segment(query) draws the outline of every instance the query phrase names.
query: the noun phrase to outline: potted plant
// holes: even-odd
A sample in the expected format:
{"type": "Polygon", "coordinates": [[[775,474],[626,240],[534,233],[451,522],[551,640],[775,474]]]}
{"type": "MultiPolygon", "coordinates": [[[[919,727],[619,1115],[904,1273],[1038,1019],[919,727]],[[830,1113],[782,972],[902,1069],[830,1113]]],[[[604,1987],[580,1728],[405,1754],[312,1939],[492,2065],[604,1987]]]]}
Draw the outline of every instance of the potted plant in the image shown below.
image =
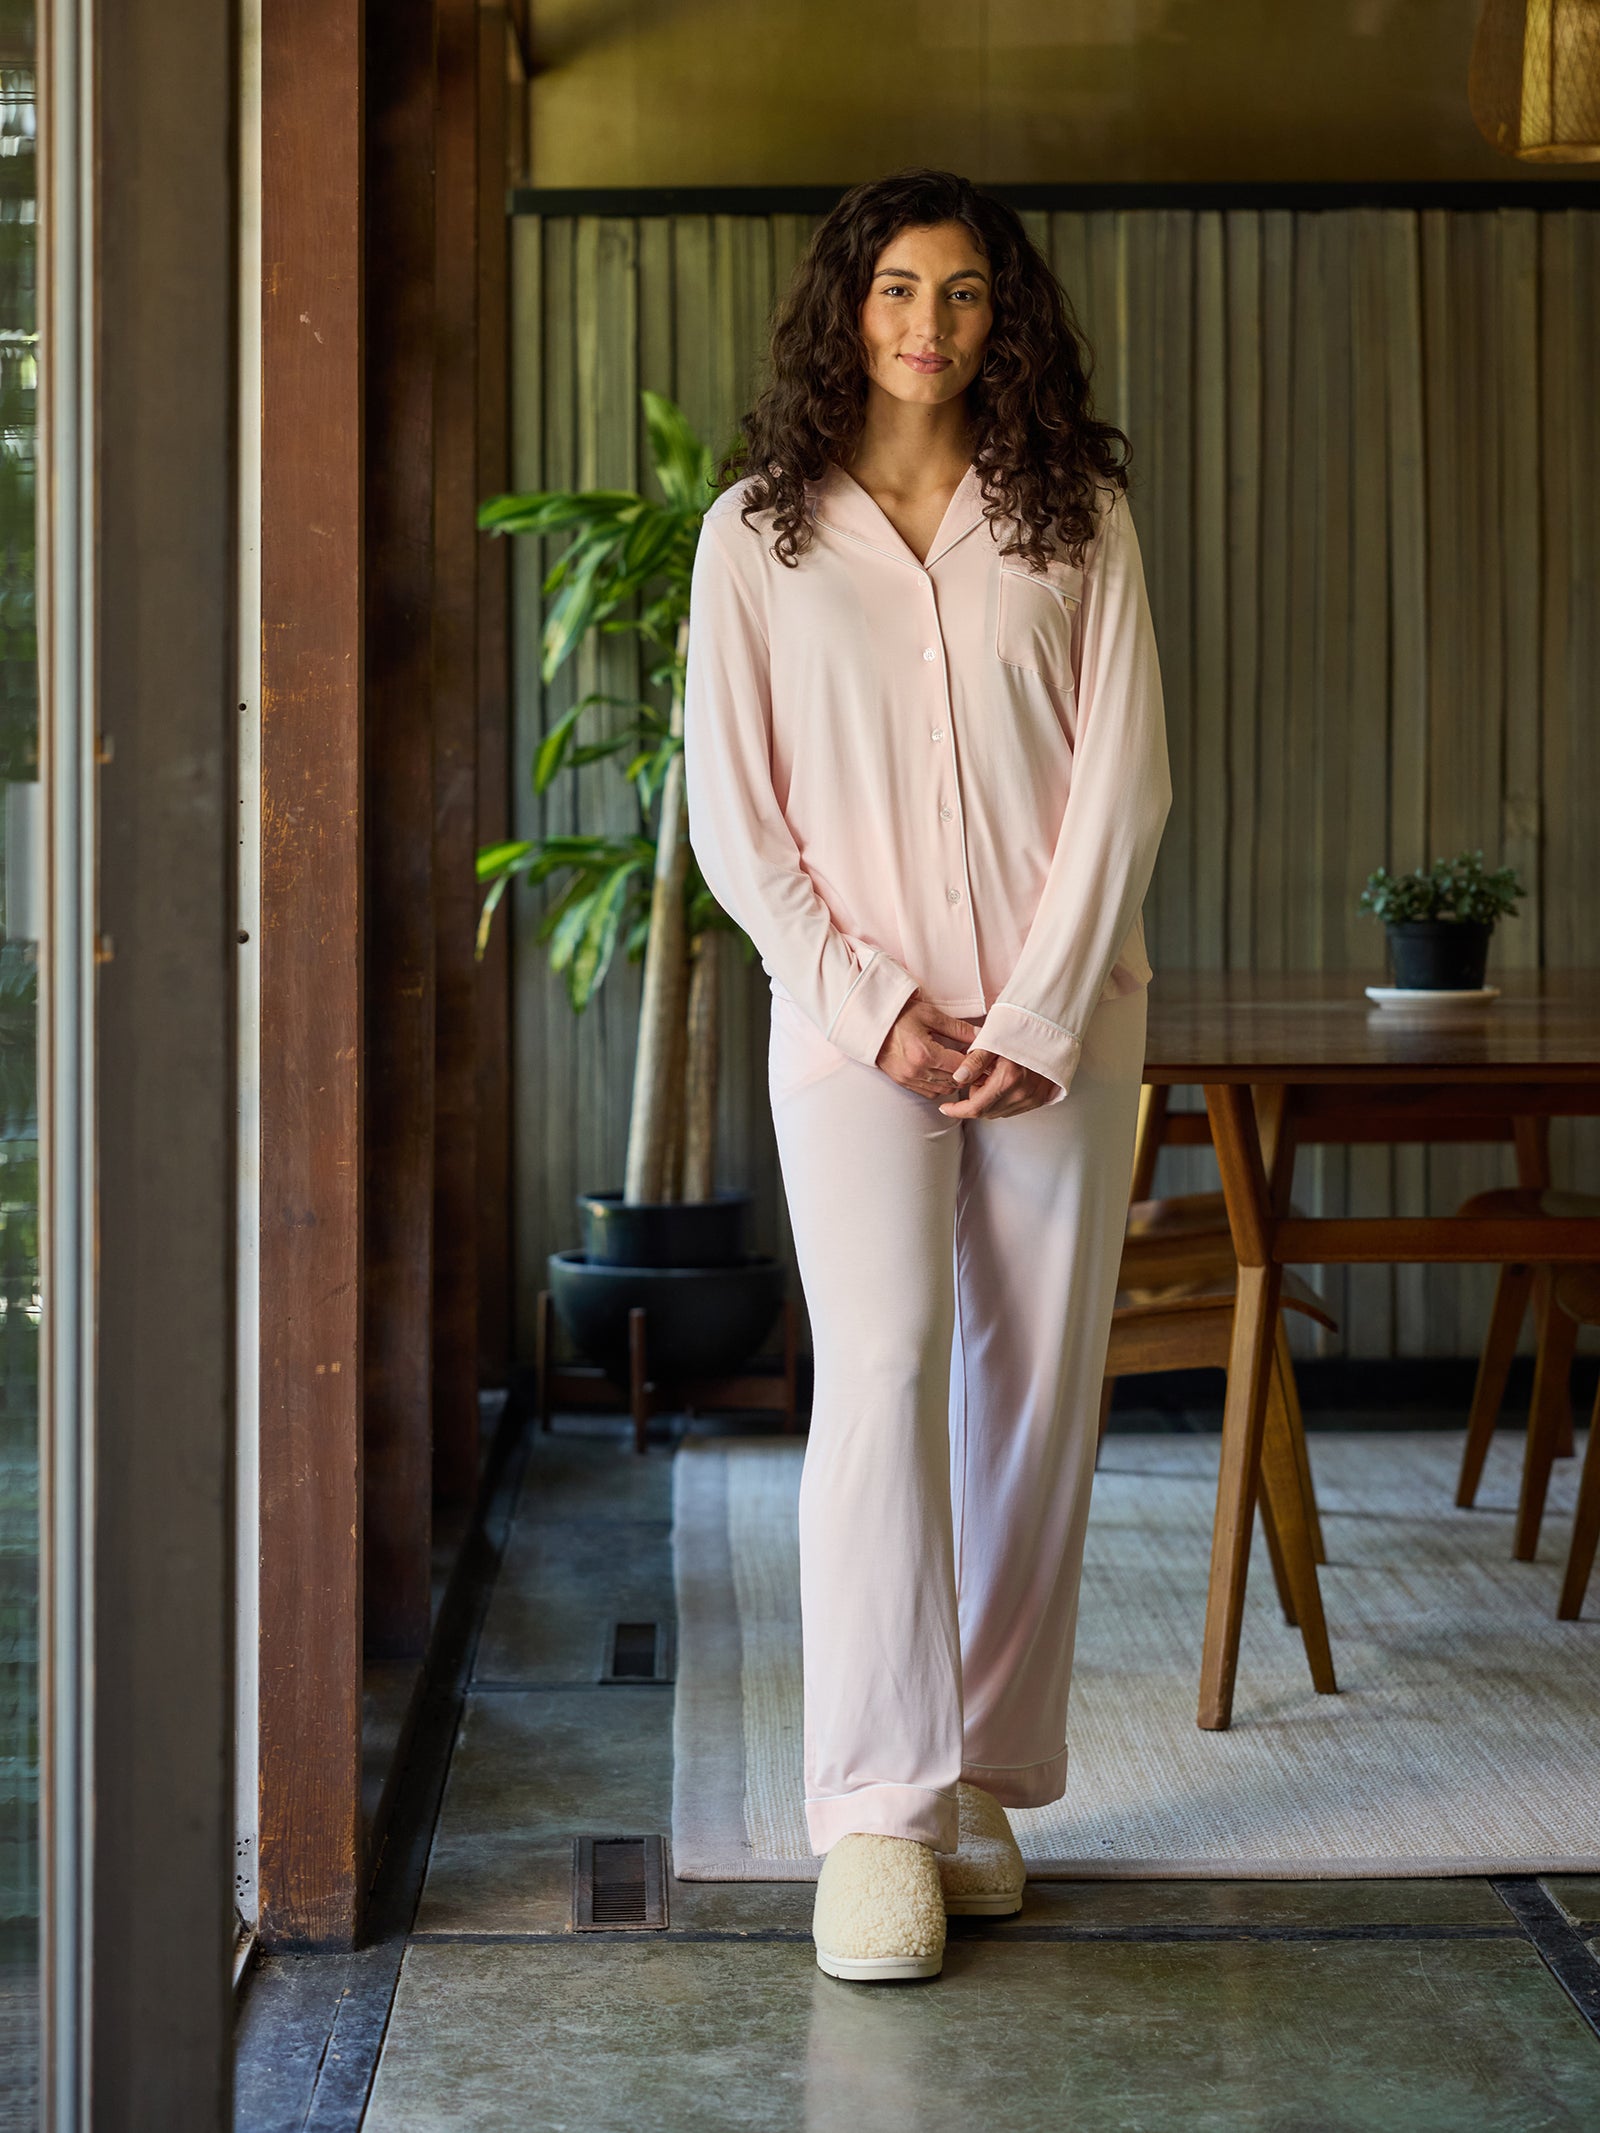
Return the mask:
{"type": "Polygon", "coordinates": [[[668,703],[586,693],[549,728],[534,759],[533,783],[541,794],[564,772],[603,759],[617,760],[638,798],[638,826],[626,834],[556,835],[500,843],[479,851],[476,873],[487,889],[479,930],[480,955],[505,890],[515,879],[552,886],[539,931],[575,1011],[583,1012],[615,966],[618,949],[645,963],[623,1188],[580,1194],[583,1249],[551,1255],[550,1282],[556,1310],[572,1339],[596,1361],[619,1371],[627,1352],[629,1311],[644,1305],[651,1366],[665,1374],[702,1374],[732,1368],[762,1343],[782,1303],[784,1271],[776,1261],[746,1257],[743,1231],[750,1194],[714,1188],[721,936],[744,937],[716,904],[694,864],[687,839],[682,735],[691,573],[703,513],[713,498],[713,459],[671,401],[647,391],[641,396],[660,502],[629,491],[548,491],[493,497],[480,507],[478,525],[496,534],[573,537],[546,577],[541,672],[547,684],[591,632],[634,632],[648,649],[648,681],[668,703]]]}
{"type": "Polygon", "coordinates": [[[1395,986],[1415,990],[1480,990],[1484,987],[1487,952],[1494,925],[1500,917],[1515,915],[1517,899],[1527,893],[1513,867],[1486,870],[1481,849],[1395,877],[1380,865],[1369,876],[1358,903],[1384,923],[1395,986]]]}

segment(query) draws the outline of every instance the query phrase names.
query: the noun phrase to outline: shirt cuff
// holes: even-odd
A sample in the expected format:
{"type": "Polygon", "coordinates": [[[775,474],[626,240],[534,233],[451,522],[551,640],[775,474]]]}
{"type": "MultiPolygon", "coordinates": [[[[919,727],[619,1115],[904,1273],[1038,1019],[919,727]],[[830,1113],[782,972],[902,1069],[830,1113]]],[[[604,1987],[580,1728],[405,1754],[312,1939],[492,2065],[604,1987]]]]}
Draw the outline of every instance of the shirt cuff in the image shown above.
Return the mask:
{"type": "Polygon", "coordinates": [[[832,1043],[851,1058],[874,1067],[885,1040],[902,1009],[918,990],[917,982],[888,955],[880,951],[874,954],[854,983],[826,1033],[832,1043]]]}
{"type": "Polygon", "coordinates": [[[1056,1085],[1054,1093],[1046,1100],[1046,1105],[1062,1101],[1069,1088],[1083,1047],[1080,1039],[1060,1026],[1010,1002],[1000,1001],[989,1008],[971,1049],[988,1051],[1041,1074],[1056,1085]]]}

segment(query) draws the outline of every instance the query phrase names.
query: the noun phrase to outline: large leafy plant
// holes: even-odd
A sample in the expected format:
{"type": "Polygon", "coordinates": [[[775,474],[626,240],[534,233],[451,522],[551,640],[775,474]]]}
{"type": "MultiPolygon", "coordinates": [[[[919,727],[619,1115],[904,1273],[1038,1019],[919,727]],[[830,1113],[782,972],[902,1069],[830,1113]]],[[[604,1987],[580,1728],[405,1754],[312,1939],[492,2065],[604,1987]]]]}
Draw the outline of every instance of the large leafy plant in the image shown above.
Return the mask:
{"type": "Polygon", "coordinates": [[[660,501],[627,490],[544,491],[491,498],[479,508],[479,526],[496,534],[572,537],[546,576],[540,671],[547,684],[591,633],[633,632],[647,649],[646,680],[667,702],[587,692],[557,719],[542,740],[533,764],[534,790],[543,795],[564,772],[614,758],[634,788],[639,822],[627,833],[557,834],[500,843],[480,850],[476,870],[486,892],[479,930],[480,954],[505,891],[515,879],[552,885],[538,931],[577,1011],[587,1007],[613,967],[618,949],[646,964],[624,1190],[628,1200],[707,1199],[713,1190],[718,988],[717,932],[737,930],[711,897],[689,854],[682,760],[683,708],[691,575],[701,521],[713,495],[714,461],[672,401],[646,390],[642,395],[649,449],[660,501]]]}

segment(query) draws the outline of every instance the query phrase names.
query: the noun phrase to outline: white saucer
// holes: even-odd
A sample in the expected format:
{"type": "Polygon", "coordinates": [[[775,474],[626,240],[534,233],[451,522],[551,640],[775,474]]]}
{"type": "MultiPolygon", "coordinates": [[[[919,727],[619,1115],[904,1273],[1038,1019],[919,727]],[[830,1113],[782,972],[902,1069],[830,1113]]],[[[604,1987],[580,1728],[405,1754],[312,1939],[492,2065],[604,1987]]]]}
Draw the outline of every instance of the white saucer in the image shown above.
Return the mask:
{"type": "Polygon", "coordinates": [[[1377,1006],[1403,1009],[1458,1008],[1488,1004],[1498,997],[1500,988],[1488,985],[1477,989],[1435,989],[1390,987],[1369,985],[1364,988],[1367,997],[1377,1006]]]}

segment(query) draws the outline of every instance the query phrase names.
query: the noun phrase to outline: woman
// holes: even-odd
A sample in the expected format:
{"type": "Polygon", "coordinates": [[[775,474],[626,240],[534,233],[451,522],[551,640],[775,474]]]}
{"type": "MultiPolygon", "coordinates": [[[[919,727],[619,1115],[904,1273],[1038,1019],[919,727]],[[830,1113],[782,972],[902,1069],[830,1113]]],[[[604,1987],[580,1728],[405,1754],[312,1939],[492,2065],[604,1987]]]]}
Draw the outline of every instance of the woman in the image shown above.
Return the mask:
{"type": "Polygon", "coordinates": [[[1125,488],[1126,439],[1090,413],[1083,349],[1055,279],[1011,210],[949,173],[912,171],[859,186],[821,224],[774,324],[771,375],[700,535],[691,600],[685,743],[692,846],[710,889],[755,942],[772,983],[770,1098],[815,1346],[815,1398],[800,1498],[807,1827],[822,1861],[814,1923],[818,1962],[832,1975],[862,1979],[931,1976],[942,1966],[946,1913],[1019,1909],[1024,1869],[1004,1811],[1060,1798],[1077,1593],[1144,1055],[1146,961],[1141,910],[1171,796],[1156,650],[1125,488]]]}

